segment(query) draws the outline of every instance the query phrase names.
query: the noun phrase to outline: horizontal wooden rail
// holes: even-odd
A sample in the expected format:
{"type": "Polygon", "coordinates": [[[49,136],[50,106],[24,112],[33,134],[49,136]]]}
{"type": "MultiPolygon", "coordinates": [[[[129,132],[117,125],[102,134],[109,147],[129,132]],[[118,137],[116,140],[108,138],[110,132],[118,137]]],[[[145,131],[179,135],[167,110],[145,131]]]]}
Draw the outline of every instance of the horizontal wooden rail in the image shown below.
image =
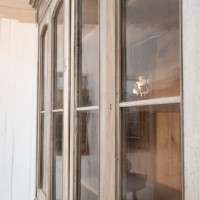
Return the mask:
{"type": "Polygon", "coordinates": [[[99,106],[90,106],[86,107],[79,107],[75,110],[80,111],[85,111],[98,110],[99,108],[99,106]]]}

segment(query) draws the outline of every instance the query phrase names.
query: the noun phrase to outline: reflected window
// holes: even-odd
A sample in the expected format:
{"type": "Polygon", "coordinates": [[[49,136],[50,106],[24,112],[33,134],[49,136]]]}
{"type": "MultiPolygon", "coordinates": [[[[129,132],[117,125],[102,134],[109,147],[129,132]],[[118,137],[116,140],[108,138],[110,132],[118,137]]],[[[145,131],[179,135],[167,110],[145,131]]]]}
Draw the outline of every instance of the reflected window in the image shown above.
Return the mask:
{"type": "Polygon", "coordinates": [[[62,5],[59,9],[59,12],[58,10],[57,15],[54,20],[55,29],[54,32],[55,41],[54,48],[55,46],[54,57],[55,55],[53,70],[53,109],[62,109],[63,107],[63,85],[64,87],[63,81],[64,61],[64,22],[63,7],[62,5]]]}
{"type": "Polygon", "coordinates": [[[79,0],[78,9],[79,16],[78,29],[79,37],[78,62],[77,71],[78,75],[77,82],[77,133],[78,138],[77,141],[78,146],[77,151],[77,162],[78,170],[77,177],[78,187],[76,193],[78,200],[99,200],[99,129],[99,113],[98,109],[99,103],[99,18],[98,14],[99,8],[99,0],[79,0]]]}
{"type": "Polygon", "coordinates": [[[53,113],[53,185],[53,199],[56,200],[62,200],[62,195],[63,189],[62,191],[63,185],[62,183],[63,179],[63,160],[62,153],[63,131],[63,112],[57,112],[53,113]]]}
{"type": "Polygon", "coordinates": [[[122,0],[124,5],[123,14],[123,25],[122,37],[123,59],[122,63],[123,67],[122,74],[123,79],[122,86],[122,101],[131,101],[135,100],[159,98],[165,97],[180,96],[180,64],[181,66],[180,57],[180,43],[179,14],[179,0],[153,0],[147,1],[143,0],[139,1],[131,0],[122,0]]]}
{"type": "Polygon", "coordinates": [[[52,133],[53,133],[53,145],[52,166],[53,168],[52,173],[53,171],[52,178],[52,192],[53,200],[62,200],[63,188],[63,155],[62,150],[63,136],[63,94],[64,82],[63,78],[64,64],[64,22],[63,3],[61,3],[58,8],[54,19],[54,55],[53,76],[53,91],[52,89],[53,96],[52,105],[53,129],[52,133]]]}
{"type": "Polygon", "coordinates": [[[78,122],[79,126],[78,128],[79,132],[79,143],[80,147],[79,154],[79,163],[78,161],[79,169],[80,182],[79,189],[79,199],[82,200],[98,200],[99,186],[99,144],[98,123],[98,111],[81,111],[83,112],[79,112],[78,122]]]}
{"type": "Polygon", "coordinates": [[[99,32],[98,9],[98,0],[81,0],[79,4],[81,12],[81,15],[79,19],[80,30],[79,35],[81,45],[79,49],[78,74],[79,74],[78,85],[78,93],[79,91],[78,100],[78,107],[87,106],[91,106],[98,105],[99,99],[99,32]]]}

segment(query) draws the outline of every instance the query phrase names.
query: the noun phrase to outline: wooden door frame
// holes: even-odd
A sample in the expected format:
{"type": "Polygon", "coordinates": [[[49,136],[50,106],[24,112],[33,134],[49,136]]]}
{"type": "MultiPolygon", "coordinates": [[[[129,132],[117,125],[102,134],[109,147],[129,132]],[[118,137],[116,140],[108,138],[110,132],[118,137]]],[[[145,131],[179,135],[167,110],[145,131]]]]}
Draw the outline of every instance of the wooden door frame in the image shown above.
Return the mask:
{"type": "MultiPolygon", "coordinates": [[[[62,0],[50,0],[45,7],[43,13],[38,21],[38,34],[40,37],[44,26],[48,27],[48,61],[48,78],[47,82],[48,86],[47,93],[47,106],[48,104],[47,113],[47,124],[46,122],[47,130],[47,165],[46,176],[47,180],[46,193],[46,197],[40,188],[39,190],[38,179],[39,181],[39,153],[38,149],[39,139],[39,103],[39,77],[38,80],[38,86],[37,125],[37,150],[36,155],[37,159],[36,174],[36,200],[51,200],[51,192],[52,160],[52,136],[51,138],[52,130],[51,131],[52,124],[52,88],[52,70],[54,58],[54,22],[55,17],[56,13],[59,8],[60,4],[63,3],[64,9],[64,71],[63,75],[64,77],[64,83],[63,96],[64,100],[63,107],[63,180],[63,200],[68,200],[69,192],[67,188],[69,187],[69,114],[70,108],[69,104],[70,100],[70,47],[69,43],[70,39],[70,18],[71,14],[70,5],[71,4],[70,0],[66,1],[62,0]]],[[[39,38],[39,46],[38,51],[39,55],[38,70],[38,78],[39,76],[39,70],[41,66],[41,42],[39,38]]]]}

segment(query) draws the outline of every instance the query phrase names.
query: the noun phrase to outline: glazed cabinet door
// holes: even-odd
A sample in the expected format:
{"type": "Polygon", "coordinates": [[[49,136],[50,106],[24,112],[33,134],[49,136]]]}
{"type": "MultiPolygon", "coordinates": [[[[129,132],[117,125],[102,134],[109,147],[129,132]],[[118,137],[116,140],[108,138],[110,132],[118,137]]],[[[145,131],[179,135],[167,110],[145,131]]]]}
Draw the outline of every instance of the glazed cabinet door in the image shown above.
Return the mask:
{"type": "Polygon", "coordinates": [[[78,0],[71,3],[74,13],[72,16],[72,22],[74,22],[72,30],[72,47],[75,51],[72,54],[72,68],[71,72],[72,88],[71,109],[72,107],[71,118],[71,133],[70,150],[71,154],[70,167],[70,174],[72,174],[70,181],[71,188],[70,193],[70,200],[99,200],[99,0],[78,0]]]}
{"type": "Polygon", "coordinates": [[[122,21],[121,42],[121,102],[119,103],[121,119],[121,162],[120,173],[121,179],[120,186],[121,190],[120,199],[127,200],[182,200],[183,197],[182,192],[182,168],[183,164],[182,159],[182,144],[181,121],[181,52],[181,36],[180,1],[176,0],[156,1],[158,0],[142,1],[131,1],[121,0],[121,17],[122,21]]]}
{"type": "Polygon", "coordinates": [[[71,14],[71,88],[70,135],[70,200],[100,199],[119,200],[183,200],[183,178],[182,119],[181,76],[182,72],[181,25],[181,0],[116,0],[77,0],[71,2],[72,9],[71,14]]]}
{"type": "Polygon", "coordinates": [[[51,175],[50,173],[51,181],[50,188],[51,194],[51,200],[62,200],[63,198],[63,139],[63,134],[64,118],[63,114],[64,110],[64,95],[63,97],[64,91],[64,5],[62,1],[57,2],[51,6],[55,9],[53,9],[52,18],[52,61],[51,84],[51,125],[51,153],[50,157],[51,163],[51,175]]]}
{"type": "Polygon", "coordinates": [[[64,36],[64,3],[60,0],[53,0],[49,5],[46,10],[44,9],[41,19],[39,19],[39,33],[40,37],[39,44],[39,64],[38,75],[39,79],[38,86],[38,136],[37,169],[37,200],[62,200],[64,191],[63,188],[64,183],[63,174],[63,135],[64,125],[63,121],[64,109],[64,36]]]}
{"type": "Polygon", "coordinates": [[[50,54],[49,50],[50,32],[48,24],[49,22],[49,17],[47,12],[40,26],[39,31],[39,54],[38,81],[38,111],[37,142],[38,146],[37,147],[37,199],[39,200],[43,200],[47,199],[48,193],[48,147],[49,140],[48,135],[48,127],[47,125],[49,120],[48,117],[48,94],[49,96],[48,89],[48,72],[50,64],[50,54]]]}

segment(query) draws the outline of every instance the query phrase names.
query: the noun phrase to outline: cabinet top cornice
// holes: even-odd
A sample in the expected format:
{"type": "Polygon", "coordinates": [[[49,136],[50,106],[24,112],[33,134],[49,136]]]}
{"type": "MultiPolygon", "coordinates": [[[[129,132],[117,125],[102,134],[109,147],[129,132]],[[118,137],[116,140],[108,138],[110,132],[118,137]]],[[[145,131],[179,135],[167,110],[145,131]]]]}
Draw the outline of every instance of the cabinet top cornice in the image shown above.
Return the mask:
{"type": "Polygon", "coordinates": [[[38,9],[40,4],[42,0],[29,0],[29,2],[32,6],[33,8],[38,9]]]}

